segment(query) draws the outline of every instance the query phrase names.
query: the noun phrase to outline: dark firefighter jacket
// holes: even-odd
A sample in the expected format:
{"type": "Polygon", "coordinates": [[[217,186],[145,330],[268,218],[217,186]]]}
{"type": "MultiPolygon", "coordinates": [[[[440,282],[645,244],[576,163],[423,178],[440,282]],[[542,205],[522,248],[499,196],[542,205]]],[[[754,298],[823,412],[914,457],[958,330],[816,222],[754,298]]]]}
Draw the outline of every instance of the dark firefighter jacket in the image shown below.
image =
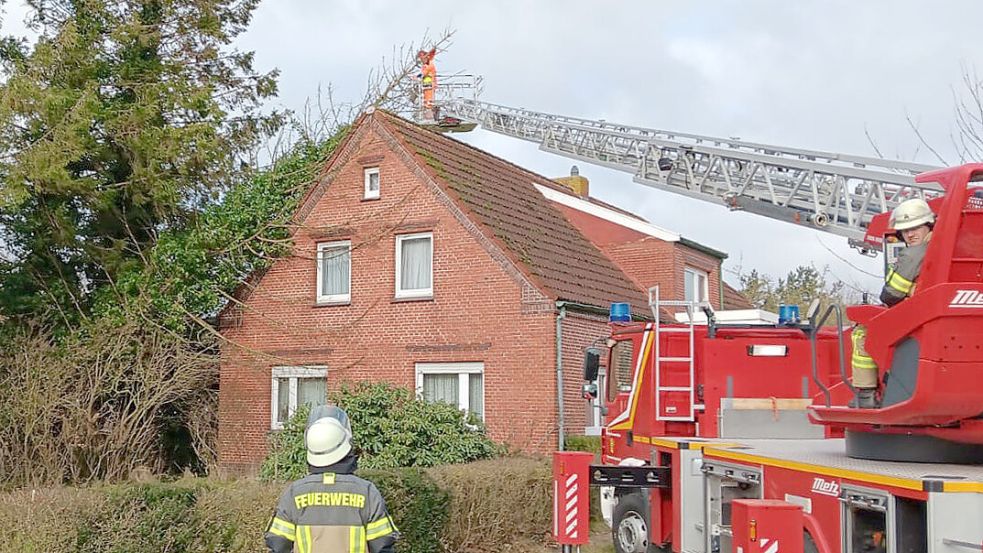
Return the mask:
{"type": "Polygon", "coordinates": [[[914,292],[915,282],[919,274],[924,259],[928,244],[927,240],[919,245],[906,247],[900,250],[898,258],[894,266],[889,269],[880,296],[881,302],[888,306],[896,305],[914,292]]]}
{"type": "Polygon", "coordinates": [[[265,535],[266,543],[272,553],[393,553],[398,531],[387,512],[383,498],[374,484],[353,475],[356,459],[352,454],[337,464],[324,468],[311,468],[311,474],[290,484],[281,496],[265,535]]]}

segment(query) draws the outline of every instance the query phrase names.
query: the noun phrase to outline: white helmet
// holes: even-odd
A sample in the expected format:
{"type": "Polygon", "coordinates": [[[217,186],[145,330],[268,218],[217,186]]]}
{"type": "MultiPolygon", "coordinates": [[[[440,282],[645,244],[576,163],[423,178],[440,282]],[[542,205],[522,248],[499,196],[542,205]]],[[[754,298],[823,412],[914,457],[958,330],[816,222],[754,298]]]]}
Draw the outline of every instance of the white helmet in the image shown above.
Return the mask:
{"type": "Polygon", "coordinates": [[[925,200],[917,198],[904,201],[892,212],[890,219],[890,227],[897,231],[912,229],[927,224],[934,224],[935,220],[935,216],[931,209],[925,200]]]}
{"type": "Polygon", "coordinates": [[[349,418],[344,410],[336,406],[317,406],[312,408],[305,433],[305,441],[308,462],[311,466],[324,467],[337,463],[347,456],[352,448],[352,432],[349,418]]]}

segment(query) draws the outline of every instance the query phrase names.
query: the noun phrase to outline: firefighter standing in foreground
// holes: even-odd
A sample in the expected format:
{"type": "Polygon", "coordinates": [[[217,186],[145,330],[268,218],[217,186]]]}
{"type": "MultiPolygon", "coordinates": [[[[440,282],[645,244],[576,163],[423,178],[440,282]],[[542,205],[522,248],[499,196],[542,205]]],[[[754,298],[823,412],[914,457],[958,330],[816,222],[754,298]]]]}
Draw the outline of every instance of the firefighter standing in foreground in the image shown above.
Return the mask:
{"type": "Polygon", "coordinates": [[[373,483],[353,475],[358,460],[352,449],[352,432],[347,414],[340,408],[333,406],[320,406],[312,408],[305,433],[305,442],[310,474],[290,484],[281,496],[265,534],[266,544],[272,553],[393,553],[398,534],[397,528],[388,514],[383,498],[373,483]]]}
{"type": "MultiPolygon", "coordinates": [[[[915,282],[920,272],[935,221],[935,216],[928,204],[923,199],[910,199],[900,204],[891,215],[890,226],[895,230],[906,245],[899,253],[896,263],[888,271],[879,299],[888,306],[893,306],[910,296],[914,292],[915,282]]],[[[875,394],[878,382],[878,368],[874,361],[865,351],[866,328],[858,324],[853,331],[852,379],[858,393],[858,406],[862,408],[875,408],[877,404],[875,394]]]]}

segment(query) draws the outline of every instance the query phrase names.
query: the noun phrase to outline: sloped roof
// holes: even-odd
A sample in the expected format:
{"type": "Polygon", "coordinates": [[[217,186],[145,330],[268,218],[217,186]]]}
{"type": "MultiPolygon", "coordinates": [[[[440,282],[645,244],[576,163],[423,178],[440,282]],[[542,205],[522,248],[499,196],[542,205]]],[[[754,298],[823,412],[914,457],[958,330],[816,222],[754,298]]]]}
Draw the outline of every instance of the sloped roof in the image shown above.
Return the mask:
{"type": "Polygon", "coordinates": [[[723,284],[723,309],[728,310],[753,309],[755,308],[749,300],[740,292],[725,282],[723,284]]]}
{"type": "Polygon", "coordinates": [[[557,299],[604,308],[614,301],[628,301],[638,315],[649,316],[646,294],[640,289],[536,190],[535,185],[559,188],[551,179],[534,173],[483,151],[438,133],[420,127],[381,109],[372,115],[385,125],[429,171],[437,183],[457,202],[488,237],[504,247],[518,267],[542,287],[543,292],[557,299]]]}

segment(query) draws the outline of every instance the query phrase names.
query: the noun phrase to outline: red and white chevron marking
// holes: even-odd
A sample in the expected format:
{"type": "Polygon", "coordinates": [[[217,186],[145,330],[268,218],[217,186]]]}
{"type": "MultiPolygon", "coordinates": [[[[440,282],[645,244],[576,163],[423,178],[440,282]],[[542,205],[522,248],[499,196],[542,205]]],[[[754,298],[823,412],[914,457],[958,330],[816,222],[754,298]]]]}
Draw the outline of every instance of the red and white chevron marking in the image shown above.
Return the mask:
{"type": "Polygon", "coordinates": [[[762,553],[778,553],[780,552],[778,540],[773,540],[766,538],[761,538],[760,540],[762,553]]]}
{"type": "Polygon", "coordinates": [[[578,474],[570,474],[567,478],[564,484],[565,488],[565,501],[563,513],[563,519],[566,525],[564,535],[571,539],[578,539],[577,516],[579,512],[577,502],[577,494],[579,490],[578,474]]]}

